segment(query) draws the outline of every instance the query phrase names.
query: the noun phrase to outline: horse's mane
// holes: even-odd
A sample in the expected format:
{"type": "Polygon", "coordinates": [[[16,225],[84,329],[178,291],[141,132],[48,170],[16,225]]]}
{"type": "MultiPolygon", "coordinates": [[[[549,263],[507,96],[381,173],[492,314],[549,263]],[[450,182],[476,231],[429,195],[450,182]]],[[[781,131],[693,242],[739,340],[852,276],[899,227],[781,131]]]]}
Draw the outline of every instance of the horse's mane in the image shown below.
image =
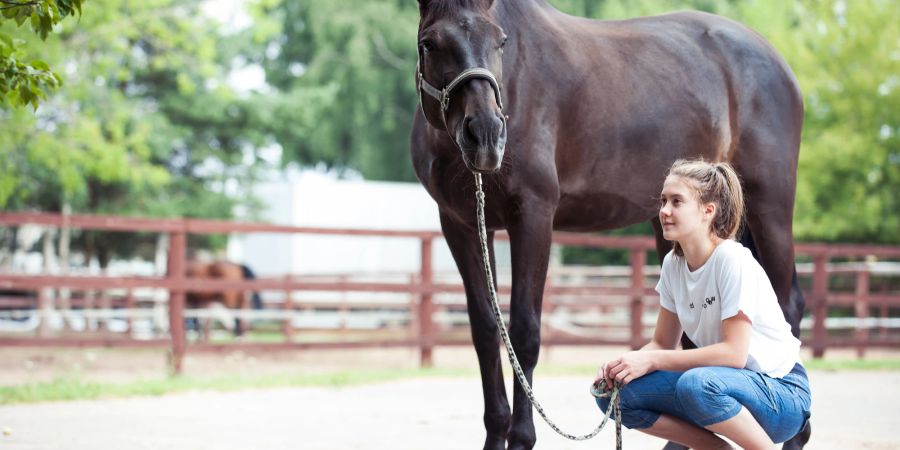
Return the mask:
{"type": "Polygon", "coordinates": [[[442,17],[456,14],[463,9],[482,9],[487,0],[423,0],[419,5],[427,5],[420,10],[423,14],[427,13],[428,17],[442,17]]]}

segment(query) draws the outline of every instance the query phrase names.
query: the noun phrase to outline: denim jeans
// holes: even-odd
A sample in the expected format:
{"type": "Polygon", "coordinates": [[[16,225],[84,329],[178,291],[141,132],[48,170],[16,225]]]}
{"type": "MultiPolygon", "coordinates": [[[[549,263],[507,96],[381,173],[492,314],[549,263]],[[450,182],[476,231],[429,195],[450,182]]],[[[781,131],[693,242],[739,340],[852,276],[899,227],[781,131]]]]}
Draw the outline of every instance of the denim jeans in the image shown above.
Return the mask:
{"type": "MultiPolygon", "coordinates": [[[[810,415],[811,395],[807,375],[803,366],[798,363],[784,378],[773,378],[750,370],[721,367],[701,367],[682,372],[656,371],[630,382],[619,391],[623,425],[629,428],[647,428],[654,424],[662,413],[680,418],[701,427],[718,423],[734,417],[743,406],[747,409],[767,433],[774,443],[784,442],[799,432],[810,415]]],[[[608,398],[597,399],[598,406],[605,412],[610,402],[608,398]]]]}

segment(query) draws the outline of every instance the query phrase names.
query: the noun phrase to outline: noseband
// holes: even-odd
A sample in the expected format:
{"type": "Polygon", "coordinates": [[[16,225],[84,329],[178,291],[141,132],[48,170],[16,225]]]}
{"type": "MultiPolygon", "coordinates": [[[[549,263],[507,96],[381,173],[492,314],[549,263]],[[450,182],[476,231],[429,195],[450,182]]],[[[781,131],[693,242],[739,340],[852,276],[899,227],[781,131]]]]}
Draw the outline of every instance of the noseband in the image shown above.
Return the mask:
{"type": "MultiPolygon", "coordinates": [[[[450,97],[454,89],[471,79],[479,78],[487,80],[494,91],[496,102],[502,112],[503,107],[499,84],[495,76],[487,69],[478,67],[468,69],[459,74],[448,84],[443,89],[439,90],[425,80],[421,70],[421,63],[417,62],[416,72],[417,72],[418,91],[420,103],[423,112],[426,116],[422,93],[423,92],[432,97],[440,103],[441,117],[445,130],[454,142],[457,143],[447,124],[446,114],[449,108],[450,97]]],[[[504,127],[506,121],[505,116],[501,115],[501,119],[504,123],[504,127]]]]}

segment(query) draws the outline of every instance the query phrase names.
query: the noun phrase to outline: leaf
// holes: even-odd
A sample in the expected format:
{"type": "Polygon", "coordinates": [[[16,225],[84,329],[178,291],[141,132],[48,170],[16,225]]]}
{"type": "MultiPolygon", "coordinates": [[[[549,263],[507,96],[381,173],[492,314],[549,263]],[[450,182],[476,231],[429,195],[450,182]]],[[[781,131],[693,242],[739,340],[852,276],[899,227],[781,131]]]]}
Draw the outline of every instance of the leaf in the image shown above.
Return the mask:
{"type": "Polygon", "coordinates": [[[29,64],[33,67],[40,70],[45,71],[50,71],[50,67],[49,66],[45,61],[39,60],[32,60],[29,64]]]}

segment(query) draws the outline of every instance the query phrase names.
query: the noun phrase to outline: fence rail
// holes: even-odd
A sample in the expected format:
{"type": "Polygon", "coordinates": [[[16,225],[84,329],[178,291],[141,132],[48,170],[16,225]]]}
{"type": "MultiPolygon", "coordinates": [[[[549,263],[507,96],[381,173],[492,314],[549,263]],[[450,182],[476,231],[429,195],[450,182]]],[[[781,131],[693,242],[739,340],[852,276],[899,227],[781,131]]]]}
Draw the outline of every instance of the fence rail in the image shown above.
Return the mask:
{"type": "MultiPolygon", "coordinates": [[[[174,371],[180,372],[186,350],[216,350],[238,346],[243,349],[320,348],[380,346],[418,346],[422,365],[430,365],[434,346],[468,344],[468,333],[451,333],[434,318],[463,312],[464,302],[435,302],[435,296],[455,295],[460,298],[464,291],[460,282],[437,281],[432,266],[433,240],[442,237],[441,232],[318,228],[189,219],[158,219],[37,213],[0,213],[0,226],[34,225],[123,232],[152,232],[169,234],[166,277],[119,277],[54,274],[31,275],[0,273],[0,289],[34,291],[41,321],[33,336],[0,334],[0,345],[57,346],[170,346],[174,371]],[[270,233],[411,238],[420,240],[420,271],[403,281],[354,281],[352,277],[307,277],[291,276],[232,281],[188,278],[185,271],[188,234],[270,233]],[[135,292],[147,288],[167,291],[168,337],[139,340],[119,337],[54,337],[47,331],[48,315],[54,310],[47,288],[125,292],[116,303],[117,307],[136,308],[135,292]],[[280,312],[275,320],[281,321],[281,342],[212,344],[187,342],[184,326],[185,315],[200,316],[206,313],[184,309],[187,292],[222,292],[226,291],[259,291],[283,293],[280,304],[269,304],[280,312]],[[323,342],[297,341],[294,321],[306,311],[332,308],[345,316],[354,310],[396,310],[409,318],[406,330],[391,338],[376,336],[354,341],[323,342]],[[320,302],[295,299],[293,293],[389,293],[410,296],[414,301],[372,302],[320,302]]],[[[805,292],[811,332],[804,340],[820,358],[828,347],[855,346],[860,355],[870,346],[900,347],[900,339],[891,332],[893,320],[891,308],[900,307],[900,292],[883,282],[900,276],[897,266],[866,264],[830,264],[831,259],[868,258],[900,260],[900,247],[865,245],[797,243],[795,253],[811,257],[812,263],[798,265],[799,276],[812,278],[805,292]],[[829,336],[826,319],[830,307],[852,307],[855,320],[850,334],[829,336]],[[830,291],[829,282],[837,277],[853,277],[853,291],[830,291]],[[873,276],[881,278],[881,293],[872,284],[873,276]],[[877,317],[872,317],[872,308],[878,308],[877,317]]],[[[554,243],[560,245],[623,249],[629,251],[629,267],[605,272],[616,272],[618,285],[601,285],[570,281],[580,276],[571,269],[551,269],[545,289],[544,314],[552,319],[555,312],[574,311],[604,313],[627,311],[617,328],[608,323],[603,326],[619,333],[586,335],[552,324],[545,318],[543,345],[627,344],[637,348],[647,341],[647,316],[652,316],[656,295],[651,282],[658,274],[658,268],[647,264],[647,252],[655,250],[655,238],[640,236],[613,236],[554,233],[554,243]]],[[[26,305],[21,299],[0,298],[1,306],[16,309],[26,305]]],[[[132,330],[134,315],[122,314],[132,330]]],[[[245,311],[236,314],[252,318],[256,312],[245,311]]],[[[509,286],[500,286],[501,295],[509,293],[509,286]]],[[[508,239],[504,233],[497,233],[496,240],[508,239]]]]}

